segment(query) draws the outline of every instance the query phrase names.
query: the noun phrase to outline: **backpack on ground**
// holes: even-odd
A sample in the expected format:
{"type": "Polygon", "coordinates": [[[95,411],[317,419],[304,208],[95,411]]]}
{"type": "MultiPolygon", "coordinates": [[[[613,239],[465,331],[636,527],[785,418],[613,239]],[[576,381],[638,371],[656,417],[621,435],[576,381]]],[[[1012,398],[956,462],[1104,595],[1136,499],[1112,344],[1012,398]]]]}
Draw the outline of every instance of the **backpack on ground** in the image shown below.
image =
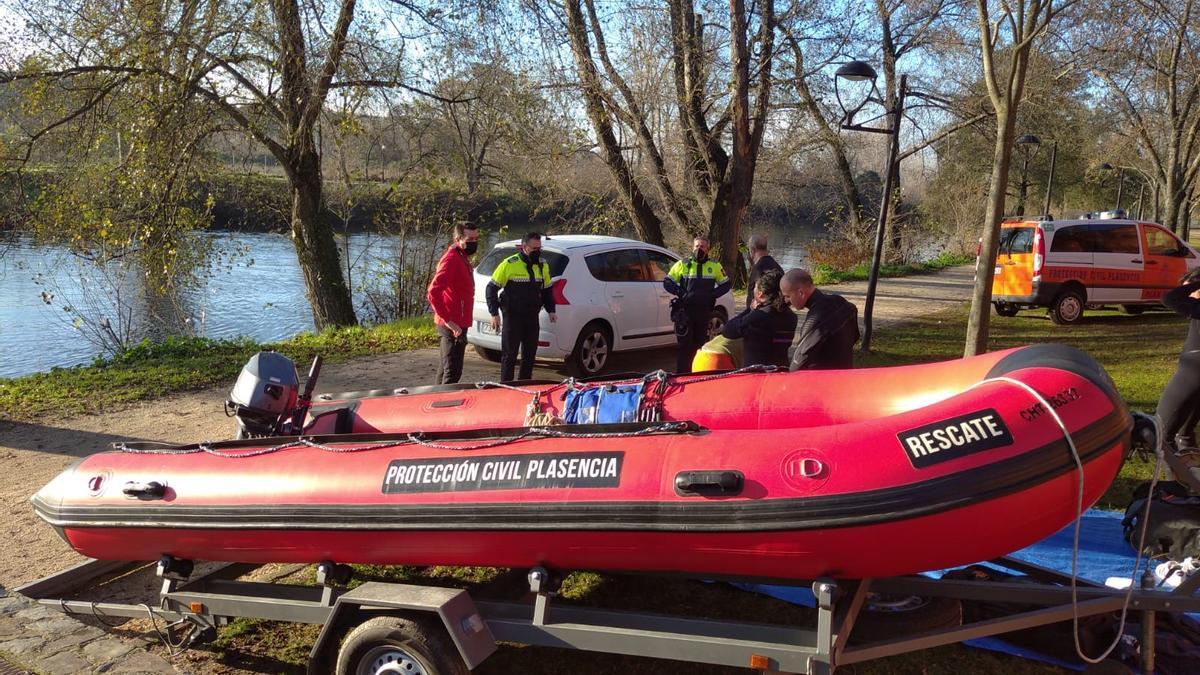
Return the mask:
{"type": "Polygon", "coordinates": [[[1150,493],[1150,482],[1144,482],[1135,489],[1122,521],[1125,539],[1136,549],[1141,536],[1142,520],[1147,502],[1150,502],[1143,554],[1151,556],[1164,554],[1172,560],[1181,561],[1188,556],[1200,557],[1200,497],[1189,495],[1186,487],[1174,481],[1161,481],[1156,484],[1153,494],[1150,493]]]}

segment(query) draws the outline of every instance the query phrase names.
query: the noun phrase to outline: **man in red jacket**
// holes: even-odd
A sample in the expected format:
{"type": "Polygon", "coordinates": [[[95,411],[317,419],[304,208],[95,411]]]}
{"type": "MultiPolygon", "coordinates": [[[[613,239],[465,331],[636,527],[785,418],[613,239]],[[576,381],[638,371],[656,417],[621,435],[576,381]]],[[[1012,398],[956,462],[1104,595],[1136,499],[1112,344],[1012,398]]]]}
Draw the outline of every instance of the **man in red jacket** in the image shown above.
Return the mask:
{"type": "Polygon", "coordinates": [[[428,288],[427,298],[434,313],[434,321],[440,337],[441,357],[437,375],[437,384],[457,383],[461,378],[467,338],[466,333],[471,321],[474,296],[474,279],[470,259],[478,248],[478,227],[472,223],[458,223],[454,226],[452,242],[441,258],[428,288]]]}

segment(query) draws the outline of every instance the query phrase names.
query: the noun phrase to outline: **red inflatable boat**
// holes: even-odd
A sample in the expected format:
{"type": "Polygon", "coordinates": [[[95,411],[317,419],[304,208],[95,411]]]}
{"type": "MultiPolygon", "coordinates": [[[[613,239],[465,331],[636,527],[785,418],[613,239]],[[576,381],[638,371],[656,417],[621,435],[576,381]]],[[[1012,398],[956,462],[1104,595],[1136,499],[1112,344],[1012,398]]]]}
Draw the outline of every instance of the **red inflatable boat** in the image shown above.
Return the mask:
{"type": "Polygon", "coordinates": [[[747,373],[645,378],[626,423],[523,426],[527,415],[571,417],[571,391],[622,391],[618,384],[574,386],[524,382],[509,388],[468,386],[330,397],[312,406],[303,436],[240,440],[193,446],[126,445],[85,458],[33,496],[34,509],[78,552],[98,559],[153,560],[164,554],[198,560],[473,565],[660,572],[790,579],[875,577],[904,574],[992,558],[1035,542],[1074,520],[1081,479],[1085,509],[1111,485],[1130,443],[1131,417],[1104,370],[1084,353],[1062,345],[1040,345],[950,362],[897,368],[795,373],[747,373]],[[1059,415],[1076,447],[1074,454],[1054,415],[1059,415]]]}

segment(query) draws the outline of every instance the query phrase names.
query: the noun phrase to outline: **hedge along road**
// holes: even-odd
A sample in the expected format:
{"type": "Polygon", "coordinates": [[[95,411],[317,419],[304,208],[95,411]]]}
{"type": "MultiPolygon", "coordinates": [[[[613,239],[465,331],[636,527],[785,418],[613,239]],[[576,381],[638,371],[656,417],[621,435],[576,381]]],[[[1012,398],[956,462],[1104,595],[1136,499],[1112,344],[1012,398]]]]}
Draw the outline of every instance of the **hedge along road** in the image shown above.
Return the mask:
{"type": "MultiPolygon", "coordinates": [[[[34,517],[28,497],[78,458],[104,449],[116,440],[146,440],[176,443],[188,443],[233,437],[233,423],[221,411],[232,383],[222,386],[130,405],[120,410],[63,419],[47,419],[34,423],[0,421],[0,460],[9,479],[0,483],[0,507],[5,511],[3,533],[6,545],[0,549],[0,586],[11,588],[82,561],[50,528],[34,517]]],[[[935,273],[880,280],[874,315],[877,327],[899,323],[910,318],[958,306],[970,297],[974,269],[970,265],[948,268],[935,273]]],[[[438,349],[420,349],[358,359],[324,367],[317,392],[338,392],[432,383],[439,358],[438,349]]],[[[645,372],[674,365],[674,352],[670,348],[615,355],[610,364],[611,372],[645,372]]],[[[468,349],[463,381],[495,380],[498,376],[498,365],[481,359],[468,349]]],[[[856,303],[861,312],[867,283],[853,282],[827,287],[856,303]]],[[[561,362],[544,362],[535,367],[534,378],[561,379],[566,376],[561,362]]]]}

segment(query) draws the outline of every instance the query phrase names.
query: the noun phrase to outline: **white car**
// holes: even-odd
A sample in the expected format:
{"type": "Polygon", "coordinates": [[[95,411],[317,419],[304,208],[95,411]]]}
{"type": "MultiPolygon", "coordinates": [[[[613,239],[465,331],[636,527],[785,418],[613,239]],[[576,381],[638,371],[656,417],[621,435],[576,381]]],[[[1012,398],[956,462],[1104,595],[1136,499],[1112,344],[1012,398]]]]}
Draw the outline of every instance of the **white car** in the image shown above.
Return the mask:
{"type": "MultiPolygon", "coordinates": [[[[550,323],[544,310],[541,314],[537,358],[566,359],[568,370],[579,378],[603,373],[612,352],[676,345],[676,339],[668,305],[672,297],[663,287],[663,278],[680,256],[664,248],[625,238],[590,235],[544,236],[541,256],[550,266],[558,322],[550,323]]],[[[501,336],[491,329],[485,294],[486,286],[499,262],[516,252],[519,239],[500,243],[482,259],[475,271],[475,295],[472,322],[466,337],[480,355],[495,362],[500,360],[501,336]]],[[[716,334],[735,310],[731,292],[720,297],[710,319],[709,334],[716,334]]]]}

